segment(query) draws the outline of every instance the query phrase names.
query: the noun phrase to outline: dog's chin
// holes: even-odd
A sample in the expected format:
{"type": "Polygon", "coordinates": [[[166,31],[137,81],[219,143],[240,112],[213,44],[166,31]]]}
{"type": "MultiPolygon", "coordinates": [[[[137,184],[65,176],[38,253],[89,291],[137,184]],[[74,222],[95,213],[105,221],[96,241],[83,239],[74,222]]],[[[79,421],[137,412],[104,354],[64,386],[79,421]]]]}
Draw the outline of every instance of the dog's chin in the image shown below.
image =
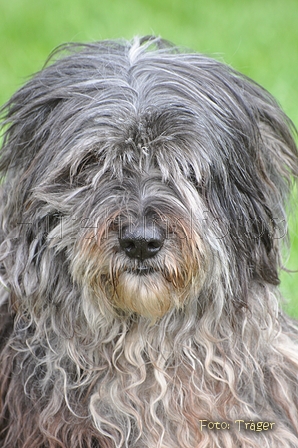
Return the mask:
{"type": "Polygon", "coordinates": [[[173,286],[163,276],[161,272],[155,271],[149,268],[144,268],[131,271],[125,271],[120,274],[115,288],[114,300],[116,307],[126,311],[136,313],[141,316],[148,318],[154,322],[161,318],[173,308],[180,308],[183,302],[182,293],[179,296],[179,291],[175,290],[173,293],[173,286]]]}

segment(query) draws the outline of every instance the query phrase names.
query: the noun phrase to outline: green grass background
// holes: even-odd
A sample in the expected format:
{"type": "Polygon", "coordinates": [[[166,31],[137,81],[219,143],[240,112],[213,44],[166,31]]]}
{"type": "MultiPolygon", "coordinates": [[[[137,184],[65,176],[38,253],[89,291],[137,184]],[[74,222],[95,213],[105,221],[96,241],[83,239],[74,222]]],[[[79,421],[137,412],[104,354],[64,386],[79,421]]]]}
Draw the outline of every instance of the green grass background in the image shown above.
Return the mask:
{"type": "MultiPolygon", "coordinates": [[[[0,0],[0,103],[4,103],[17,88],[24,83],[30,74],[40,69],[49,53],[59,44],[70,41],[89,41],[121,37],[130,38],[134,35],[155,34],[224,61],[252,78],[269,90],[278,100],[295,125],[298,126],[298,0],[100,0],[0,0]]],[[[298,273],[282,273],[282,292],[289,301],[286,307],[289,313],[298,318],[298,273]]],[[[286,267],[292,270],[298,269],[298,230],[296,218],[297,212],[297,197],[292,201],[293,217],[290,221],[290,232],[292,245],[290,256],[286,256],[286,267]]]]}

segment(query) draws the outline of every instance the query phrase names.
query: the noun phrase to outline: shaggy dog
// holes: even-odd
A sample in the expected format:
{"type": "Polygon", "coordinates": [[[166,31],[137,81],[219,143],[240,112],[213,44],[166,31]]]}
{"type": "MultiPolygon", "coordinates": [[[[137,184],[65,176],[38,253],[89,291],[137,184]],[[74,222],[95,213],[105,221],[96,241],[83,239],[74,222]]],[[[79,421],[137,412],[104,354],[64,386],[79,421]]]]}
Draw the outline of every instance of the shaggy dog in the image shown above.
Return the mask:
{"type": "Polygon", "coordinates": [[[183,52],[159,38],[135,39],[131,42],[107,41],[86,45],[64,45],[63,54],[19,90],[4,107],[3,144],[0,162],[2,175],[0,252],[1,294],[0,448],[297,448],[298,444],[298,328],[279,310],[278,273],[281,266],[280,244],[284,239],[285,205],[292,177],[297,175],[297,151],[291,132],[292,125],[271,96],[259,86],[223,64],[202,55],[183,52]]]}

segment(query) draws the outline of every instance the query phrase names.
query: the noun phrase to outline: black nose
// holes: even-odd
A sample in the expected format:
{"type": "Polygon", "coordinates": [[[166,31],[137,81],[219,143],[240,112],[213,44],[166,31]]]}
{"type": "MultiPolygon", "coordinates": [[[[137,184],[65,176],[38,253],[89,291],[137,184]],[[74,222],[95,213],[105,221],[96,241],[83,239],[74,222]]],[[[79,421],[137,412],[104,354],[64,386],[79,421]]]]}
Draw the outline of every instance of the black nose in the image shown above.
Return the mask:
{"type": "Polygon", "coordinates": [[[123,229],[121,237],[119,239],[121,249],[125,252],[128,257],[143,260],[153,257],[159,252],[163,245],[165,239],[163,230],[156,226],[138,226],[131,229],[127,228],[123,229]]]}

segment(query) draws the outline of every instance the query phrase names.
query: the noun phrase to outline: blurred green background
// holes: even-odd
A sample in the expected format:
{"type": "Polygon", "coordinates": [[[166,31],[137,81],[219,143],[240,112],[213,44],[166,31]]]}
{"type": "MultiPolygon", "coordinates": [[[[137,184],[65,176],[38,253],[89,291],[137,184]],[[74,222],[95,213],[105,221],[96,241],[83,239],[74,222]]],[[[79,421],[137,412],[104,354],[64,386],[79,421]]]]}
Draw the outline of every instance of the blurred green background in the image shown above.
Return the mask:
{"type": "MultiPolygon", "coordinates": [[[[297,127],[298,123],[298,0],[104,0],[0,0],[0,104],[4,103],[17,88],[25,82],[29,75],[41,68],[49,53],[59,44],[70,41],[89,41],[121,37],[130,38],[134,35],[155,34],[223,61],[249,76],[262,85],[274,95],[297,127]]],[[[298,273],[282,273],[282,292],[289,302],[286,306],[287,311],[298,318],[298,273]]],[[[292,270],[298,269],[298,251],[297,198],[293,202],[293,217],[290,221],[290,232],[292,245],[291,254],[286,256],[286,267],[292,270]]]]}

